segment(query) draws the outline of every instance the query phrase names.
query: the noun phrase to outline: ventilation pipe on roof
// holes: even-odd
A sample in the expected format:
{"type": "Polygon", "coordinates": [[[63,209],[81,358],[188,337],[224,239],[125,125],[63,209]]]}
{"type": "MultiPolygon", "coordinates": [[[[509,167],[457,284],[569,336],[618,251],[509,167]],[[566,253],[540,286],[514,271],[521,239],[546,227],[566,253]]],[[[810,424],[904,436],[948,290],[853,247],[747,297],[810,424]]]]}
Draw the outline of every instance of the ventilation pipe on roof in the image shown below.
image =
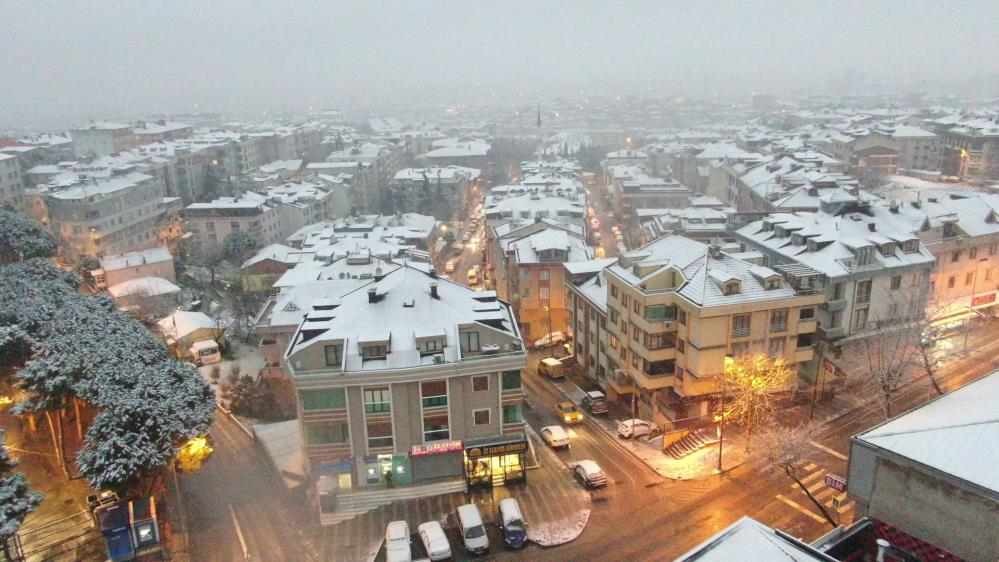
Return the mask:
{"type": "Polygon", "coordinates": [[[871,222],[869,223],[868,224],[868,228],[870,232],[876,232],[877,228],[876,229],[876,224],[872,222],[871,222]]]}
{"type": "Polygon", "coordinates": [[[378,302],[377,289],[374,287],[372,287],[367,290],[369,304],[372,304],[378,302]]]}
{"type": "Polygon", "coordinates": [[[440,297],[438,293],[438,284],[436,281],[432,281],[429,286],[430,286],[430,294],[432,298],[436,299],[440,299],[440,297]]]}
{"type": "Polygon", "coordinates": [[[713,244],[708,247],[708,251],[711,258],[716,259],[721,259],[722,255],[721,246],[713,244]]]}
{"type": "Polygon", "coordinates": [[[435,267],[431,265],[429,269],[428,273],[431,278],[437,278],[437,275],[435,267]]]}

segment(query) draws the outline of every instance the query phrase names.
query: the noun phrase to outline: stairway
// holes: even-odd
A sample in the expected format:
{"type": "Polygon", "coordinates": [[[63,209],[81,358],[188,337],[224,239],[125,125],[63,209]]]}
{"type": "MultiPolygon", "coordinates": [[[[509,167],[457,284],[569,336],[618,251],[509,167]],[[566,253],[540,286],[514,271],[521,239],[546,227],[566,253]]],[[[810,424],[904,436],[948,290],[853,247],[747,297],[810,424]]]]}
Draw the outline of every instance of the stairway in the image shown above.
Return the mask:
{"type": "Polygon", "coordinates": [[[357,492],[338,494],[336,501],[336,511],[329,513],[321,513],[320,521],[323,526],[334,525],[354,518],[384,505],[388,505],[396,501],[406,500],[466,491],[466,483],[464,478],[449,480],[422,485],[391,488],[374,488],[369,491],[362,488],[357,492]]]}
{"type": "Polygon", "coordinates": [[[703,429],[699,429],[690,433],[678,441],[670,445],[665,452],[675,459],[679,459],[707,446],[718,442],[717,437],[713,434],[708,432],[703,429]]]}

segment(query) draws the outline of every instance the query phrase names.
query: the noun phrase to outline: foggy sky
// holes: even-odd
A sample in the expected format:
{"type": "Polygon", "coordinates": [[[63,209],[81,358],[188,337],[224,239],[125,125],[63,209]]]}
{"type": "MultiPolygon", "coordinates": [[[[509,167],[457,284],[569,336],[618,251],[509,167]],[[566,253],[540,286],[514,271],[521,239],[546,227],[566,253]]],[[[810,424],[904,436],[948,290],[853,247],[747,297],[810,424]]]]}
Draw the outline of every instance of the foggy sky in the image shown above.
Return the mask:
{"type": "Polygon", "coordinates": [[[88,120],[164,111],[258,112],[346,106],[382,101],[499,101],[579,94],[681,93],[822,90],[848,72],[905,81],[964,81],[977,76],[994,78],[999,68],[999,12],[994,1],[800,2],[744,1],[624,2],[440,2],[358,3],[329,0],[290,2],[241,2],[233,0],[70,2],[0,2],[0,124],[84,123],[88,120]]]}

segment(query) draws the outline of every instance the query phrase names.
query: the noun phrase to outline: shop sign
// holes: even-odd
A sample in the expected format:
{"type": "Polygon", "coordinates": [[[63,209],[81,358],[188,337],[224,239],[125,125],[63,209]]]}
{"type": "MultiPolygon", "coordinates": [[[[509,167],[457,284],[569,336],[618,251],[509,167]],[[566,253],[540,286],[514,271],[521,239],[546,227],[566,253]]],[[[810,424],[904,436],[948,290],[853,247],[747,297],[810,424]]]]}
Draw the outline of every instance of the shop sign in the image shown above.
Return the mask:
{"type": "Polygon", "coordinates": [[[414,445],[411,448],[410,456],[415,457],[419,457],[442,454],[457,452],[463,450],[463,442],[459,440],[445,441],[414,445]]]}
{"type": "Polygon", "coordinates": [[[312,472],[318,474],[332,474],[353,473],[353,464],[351,456],[342,458],[326,460],[312,460],[312,472]]]}
{"type": "Polygon", "coordinates": [[[847,481],[842,477],[831,473],[827,473],[825,477],[825,484],[834,489],[840,492],[846,491],[847,487],[847,481]]]}
{"type": "Polygon", "coordinates": [[[493,445],[478,447],[473,447],[466,450],[466,453],[469,458],[476,458],[486,456],[492,456],[522,452],[527,450],[527,444],[525,440],[516,442],[493,445]]]}
{"type": "Polygon", "coordinates": [[[978,296],[973,298],[971,306],[974,307],[979,307],[988,304],[996,302],[996,293],[994,292],[992,293],[978,296]]]}

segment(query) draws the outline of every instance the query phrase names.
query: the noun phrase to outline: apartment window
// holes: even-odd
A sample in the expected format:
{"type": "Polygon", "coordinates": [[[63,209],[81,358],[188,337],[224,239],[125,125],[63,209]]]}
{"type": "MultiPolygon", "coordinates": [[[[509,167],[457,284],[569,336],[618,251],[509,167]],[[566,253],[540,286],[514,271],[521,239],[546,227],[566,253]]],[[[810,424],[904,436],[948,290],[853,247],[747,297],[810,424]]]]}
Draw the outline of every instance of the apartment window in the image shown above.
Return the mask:
{"type": "Polygon", "coordinates": [[[768,355],[771,357],[776,357],[784,354],[785,344],[785,338],[771,338],[768,343],[768,355]]]}
{"type": "Polygon", "coordinates": [[[640,339],[642,332],[639,327],[631,323],[631,332],[633,341],[640,341],[640,339]]]}
{"type": "Polygon", "coordinates": [[[645,334],[644,343],[645,347],[650,350],[655,350],[673,348],[676,344],[676,340],[675,333],[671,332],[661,333],[645,334]]]}
{"type": "Polygon", "coordinates": [[[545,301],[549,300],[550,296],[550,291],[548,287],[539,287],[539,299],[545,301]]]}
{"type": "Polygon", "coordinates": [[[470,352],[477,352],[480,350],[479,343],[479,336],[478,332],[459,332],[460,345],[461,353],[470,352]]]}
{"type": "Polygon", "coordinates": [[[240,229],[240,223],[238,222],[231,222],[230,225],[231,230],[235,231],[239,231],[240,229]]]}
{"type": "Polygon", "coordinates": [[[618,298],[618,289],[616,285],[612,284],[611,284],[610,288],[611,296],[616,298],[617,296],[618,298]]]}
{"type": "Polygon", "coordinates": [[[750,348],[750,342],[737,342],[732,344],[732,354],[736,356],[744,355],[748,353],[750,348]]]}
{"type": "Polygon", "coordinates": [[[420,342],[418,346],[421,354],[431,354],[443,351],[444,347],[444,339],[428,339],[420,342]]]}
{"type": "Polygon", "coordinates": [[[481,376],[473,376],[472,381],[473,391],[475,392],[488,391],[489,387],[489,377],[485,375],[481,376]]]}
{"type": "Polygon", "coordinates": [[[977,247],[973,247],[969,249],[969,259],[976,259],[977,255],[977,247]]]}
{"type": "Polygon", "coordinates": [[[840,282],[834,284],[833,289],[833,295],[831,300],[839,300],[843,298],[844,294],[844,283],[840,282]]]}
{"type": "Polygon", "coordinates": [[[770,325],[770,332],[782,332],[787,330],[788,312],[787,310],[776,310],[771,312],[770,325]]]}
{"type": "Polygon", "coordinates": [[[474,425],[479,426],[486,425],[490,425],[490,409],[484,409],[480,410],[473,410],[473,417],[474,425]]]}
{"type": "Polygon", "coordinates": [[[342,444],[346,443],[348,434],[347,425],[342,423],[327,423],[323,424],[305,424],[306,441],[307,445],[319,445],[342,444]]]}
{"type": "Polygon", "coordinates": [[[638,368],[639,358],[638,354],[635,353],[631,353],[631,364],[633,368],[638,368]]]}
{"type": "Polygon", "coordinates": [[[501,390],[504,391],[518,390],[522,388],[521,377],[521,372],[518,370],[511,370],[502,372],[501,390]]]}
{"type": "Polygon", "coordinates": [[[549,281],[550,279],[550,271],[546,269],[543,269],[539,271],[539,281],[549,281]]]}
{"type": "Polygon", "coordinates": [[[890,290],[896,290],[901,288],[902,276],[893,276],[890,280],[890,290]]]}
{"type": "Polygon", "coordinates": [[[504,405],[502,409],[503,424],[510,424],[521,423],[523,422],[522,409],[522,404],[518,403],[519,404],[504,405]]]}
{"type": "Polygon", "coordinates": [[[612,324],[617,324],[619,315],[618,314],[615,308],[609,308],[609,318],[612,324]]]}
{"type": "Polygon", "coordinates": [[[662,305],[651,305],[646,307],[644,317],[648,320],[654,321],[661,320],[671,320],[675,318],[676,314],[676,309],[674,306],[662,305]]]}
{"type": "Polygon", "coordinates": [[[956,283],[956,277],[951,275],[948,279],[947,286],[949,288],[954,288],[956,283]]]}
{"type": "Polygon", "coordinates": [[[390,412],[391,408],[390,395],[389,387],[380,388],[364,389],[363,394],[364,407],[365,413],[373,414],[390,412]]]}
{"type": "Polygon", "coordinates": [[[629,295],[622,293],[621,297],[621,301],[623,305],[625,312],[627,312],[627,309],[629,305],[629,295]]]}
{"type": "Polygon", "coordinates": [[[343,352],[343,346],[339,344],[334,345],[329,345],[325,346],[325,352],[326,366],[335,367],[340,367],[342,364],[343,352]]]}
{"type": "Polygon", "coordinates": [[[303,411],[342,409],[346,408],[346,398],[344,388],[330,388],[326,389],[306,390],[299,391],[299,397],[303,411]]]}
{"type": "Polygon", "coordinates": [[[448,402],[447,391],[447,384],[445,380],[438,380],[436,381],[427,381],[421,382],[421,395],[422,399],[421,403],[423,408],[429,408],[446,406],[448,402]]]}
{"type": "Polygon", "coordinates": [[[732,318],[731,337],[747,337],[750,333],[750,329],[751,315],[747,314],[741,314],[739,315],[734,315],[732,318]]]}
{"type": "Polygon", "coordinates": [[[609,335],[609,343],[611,348],[613,349],[617,349],[619,340],[614,336],[613,335],[609,335]]]}
{"type": "Polygon", "coordinates": [[[639,301],[637,299],[633,301],[633,311],[636,315],[641,313],[640,312],[640,308],[641,308],[639,301]]]}
{"type": "Polygon", "coordinates": [[[852,326],[853,331],[863,330],[867,327],[868,313],[868,308],[855,309],[852,326]]]}
{"type": "Polygon", "coordinates": [[[815,319],[815,308],[803,308],[799,310],[799,321],[809,321],[815,319]]]}
{"type": "Polygon", "coordinates": [[[813,333],[809,333],[805,334],[798,334],[796,341],[796,347],[799,349],[811,347],[813,344],[813,333]]]}
{"type": "Polygon", "coordinates": [[[869,278],[868,280],[858,281],[856,284],[856,289],[855,304],[866,304],[870,302],[872,281],[869,278]]]}
{"type": "Polygon", "coordinates": [[[392,426],[391,422],[368,422],[366,425],[369,449],[373,448],[392,447],[394,443],[393,438],[392,426]]]}
{"type": "Polygon", "coordinates": [[[524,286],[526,287],[522,287],[521,292],[521,297],[524,299],[529,299],[531,294],[530,287],[524,286]]]}
{"type": "Polygon", "coordinates": [[[685,340],[681,339],[677,340],[677,352],[683,354],[681,353],[685,353],[685,340]]]}
{"type": "Polygon", "coordinates": [[[426,442],[442,440],[446,440],[450,438],[449,423],[449,419],[446,413],[423,417],[424,435],[424,441],[426,442]]]}
{"type": "Polygon", "coordinates": [[[966,272],[965,284],[966,286],[971,285],[974,281],[974,272],[968,272],[967,274],[966,272]]]}
{"type": "Polygon", "coordinates": [[[377,358],[383,358],[387,356],[387,345],[370,345],[362,347],[362,357],[366,359],[377,358]]]}
{"type": "Polygon", "coordinates": [[[951,262],[956,262],[960,260],[961,256],[961,251],[953,251],[951,257],[951,262]]]}
{"type": "Polygon", "coordinates": [[[678,320],[681,325],[686,325],[687,319],[687,312],[683,310],[679,310],[678,315],[678,320]]]}

